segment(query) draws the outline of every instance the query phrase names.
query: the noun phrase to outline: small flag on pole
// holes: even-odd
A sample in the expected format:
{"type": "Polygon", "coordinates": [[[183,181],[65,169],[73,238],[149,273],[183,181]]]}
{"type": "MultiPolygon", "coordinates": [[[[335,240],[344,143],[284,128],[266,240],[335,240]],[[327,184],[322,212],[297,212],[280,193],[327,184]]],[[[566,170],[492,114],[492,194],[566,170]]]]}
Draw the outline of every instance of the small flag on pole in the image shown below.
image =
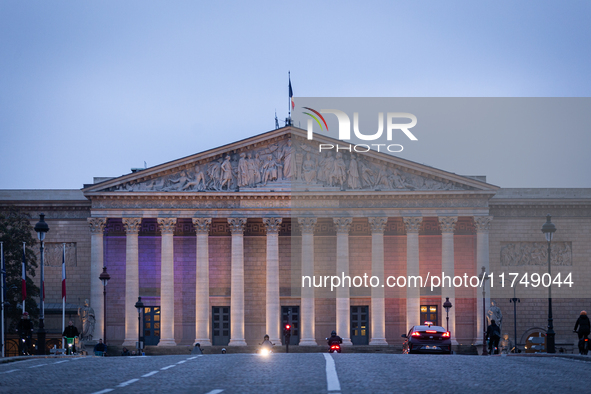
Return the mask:
{"type": "Polygon", "coordinates": [[[23,247],[22,268],[22,301],[24,302],[26,299],[27,294],[26,293],[26,265],[25,248],[25,244],[23,241],[23,247]]]}
{"type": "Polygon", "coordinates": [[[66,274],[65,255],[65,243],[63,248],[62,265],[62,298],[64,299],[66,296],[66,274]]]}
{"type": "Polygon", "coordinates": [[[293,92],[291,83],[290,76],[289,77],[289,95],[291,104],[291,108],[292,110],[295,109],[295,104],[293,96],[293,92]]]}

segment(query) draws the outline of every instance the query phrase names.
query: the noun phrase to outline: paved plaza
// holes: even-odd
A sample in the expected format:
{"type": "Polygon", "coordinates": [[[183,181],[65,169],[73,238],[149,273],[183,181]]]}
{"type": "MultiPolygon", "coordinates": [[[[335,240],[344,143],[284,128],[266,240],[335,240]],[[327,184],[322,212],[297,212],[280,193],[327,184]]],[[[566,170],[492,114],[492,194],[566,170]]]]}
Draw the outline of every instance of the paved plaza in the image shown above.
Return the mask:
{"type": "Polygon", "coordinates": [[[141,393],[260,393],[387,393],[398,392],[418,393],[523,392],[590,392],[581,384],[591,372],[591,357],[577,356],[553,357],[501,356],[486,357],[453,355],[449,356],[381,354],[310,354],[275,354],[265,357],[254,354],[239,354],[184,356],[30,358],[8,363],[0,364],[0,393],[45,393],[49,392],[104,393],[112,392],[141,393]]]}

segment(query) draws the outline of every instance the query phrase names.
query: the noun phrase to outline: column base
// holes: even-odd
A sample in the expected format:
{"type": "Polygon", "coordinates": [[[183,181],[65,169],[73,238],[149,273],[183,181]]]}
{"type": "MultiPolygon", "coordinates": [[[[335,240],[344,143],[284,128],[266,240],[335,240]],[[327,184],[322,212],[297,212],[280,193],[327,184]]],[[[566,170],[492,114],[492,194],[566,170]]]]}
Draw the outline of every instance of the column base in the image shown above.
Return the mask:
{"type": "Polygon", "coordinates": [[[313,339],[301,339],[299,345],[300,346],[317,346],[317,344],[315,340],[313,339]]]}
{"type": "Polygon", "coordinates": [[[483,342],[482,340],[478,340],[474,342],[474,346],[482,346],[483,342]]]}
{"type": "Polygon", "coordinates": [[[197,343],[199,343],[201,347],[208,346],[212,346],[211,341],[208,339],[195,339],[193,345],[193,346],[197,343]]]}
{"type": "Polygon", "coordinates": [[[388,344],[385,338],[372,338],[369,343],[369,345],[383,346],[387,346],[388,344]]]}
{"type": "Polygon", "coordinates": [[[231,339],[228,345],[229,346],[247,346],[245,339],[241,338],[236,338],[238,339],[231,339]]]}
{"type": "Polygon", "coordinates": [[[457,346],[459,344],[455,338],[452,338],[451,340],[452,346],[457,346]]]}
{"type": "Polygon", "coordinates": [[[342,346],[353,346],[352,342],[350,338],[342,338],[342,346]]]}
{"type": "Polygon", "coordinates": [[[270,338],[270,342],[274,344],[274,346],[282,346],[282,340],[278,338],[270,338]]]}
{"type": "Polygon", "coordinates": [[[171,346],[177,346],[177,345],[174,339],[170,338],[168,339],[160,339],[160,340],[157,346],[162,347],[171,346]]]}

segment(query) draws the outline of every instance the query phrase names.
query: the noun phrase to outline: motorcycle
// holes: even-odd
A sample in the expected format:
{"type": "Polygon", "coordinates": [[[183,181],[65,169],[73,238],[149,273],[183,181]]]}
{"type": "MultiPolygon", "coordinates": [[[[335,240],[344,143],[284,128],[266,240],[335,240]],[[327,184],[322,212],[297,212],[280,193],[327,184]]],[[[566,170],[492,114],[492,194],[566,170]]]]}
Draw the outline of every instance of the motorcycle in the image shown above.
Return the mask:
{"type": "MultiPolygon", "coordinates": [[[[584,335],[583,338],[579,339],[578,346],[580,355],[587,355],[589,350],[589,340],[588,335],[584,335]]],[[[578,334],[577,330],[572,332],[574,332],[578,334]]]]}
{"type": "MultiPolygon", "coordinates": [[[[331,342],[333,343],[329,343],[329,353],[335,353],[333,352],[341,353],[341,348],[340,344],[336,342],[331,342]]],[[[330,339],[328,338],[324,338],[328,341],[330,339]]]]}
{"type": "Polygon", "coordinates": [[[265,356],[269,355],[274,352],[272,350],[272,345],[264,344],[258,344],[261,346],[258,352],[260,355],[265,356]]]}
{"type": "Polygon", "coordinates": [[[66,337],[67,346],[66,349],[66,353],[67,355],[71,355],[74,354],[74,342],[75,338],[71,337],[66,337]]]}
{"type": "Polygon", "coordinates": [[[28,344],[26,338],[22,338],[21,336],[20,341],[21,339],[20,346],[20,355],[23,356],[29,355],[29,351],[28,344]]]}

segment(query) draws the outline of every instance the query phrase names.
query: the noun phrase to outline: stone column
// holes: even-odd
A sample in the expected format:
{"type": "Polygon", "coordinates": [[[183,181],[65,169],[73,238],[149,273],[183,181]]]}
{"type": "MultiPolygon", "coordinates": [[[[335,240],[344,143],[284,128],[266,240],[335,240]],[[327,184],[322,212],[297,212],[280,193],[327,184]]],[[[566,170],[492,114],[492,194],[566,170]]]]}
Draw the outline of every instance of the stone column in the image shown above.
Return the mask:
{"type": "Polygon", "coordinates": [[[210,333],[210,328],[209,283],[209,247],[208,243],[209,231],[212,219],[210,218],[193,218],[192,221],[196,231],[196,296],[195,301],[196,309],[195,330],[196,332],[195,343],[200,343],[201,346],[211,346],[210,333]]]}
{"type": "MultiPolygon", "coordinates": [[[[387,345],[385,337],[385,294],[383,286],[371,287],[371,336],[369,345],[387,345]]],[[[383,284],[385,280],[384,269],[384,232],[387,222],[387,217],[371,217],[368,218],[372,236],[372,268],[371,275],[379,278],[383,284]]]]}
{"type": "Polygon", "coordinates": [[[266,227],[267,237],[266,264],[266,332],[269,336],[272,343],[277,344],[281,344],[281,337],[280,326],[281,322],[280,293],[279,262],[279,249],[278,234],[281,228],[282,218],[264,218],[263,221],[266,227]]]}
{"type": "MultiPolygon", "coordinates": [[[[352,345],[350,337],[350,289],[348,283],[336,288],[336,328],[337,334],[341,337],[343,341],[342,345],[352,345]]],[[[333,218],[337,235],[336,275],[342,278],[342,275],[349,276],[349,244],[348,240],[350,227],[352,222],[352,218],[333,218]]]]}
{"type": "MultiPolygon", "coordinates": [[[[449,330],[451,334],[451,340],[453,345],[457,345],[456,334],[456,325],[455,312],[457,308],[455,304],[455,288],[453,285],[453,278],[455,270],[454,265],[454,238],[453,240],[455,225],[458,219],[457,217],[438,217],[439,223],[442,234],[442,293],[440,306],[441,304],[442,306],[448,296],[453,306],[449,311],[449,330]],[[452,283],[446,282],[444,280],[445,275],[451,277],[452,283]]],[[[441,310],[442,322],[441,326],[446,327],[446,315],[443,314],[443,307],[441,310]]]]}
{"type": "MultiPolygon", "coordinates": [[[[422,221],[422,217],[403,217],[407,236],[407,277],[420,275],[419,264],[419,232],[422,221]]],[[[406,307],[406,332],[410,329],[411,326],[423,324],[420,320],[420,288],[408,286],[406,292],[407,292],[406,307]]]]}
{"type": "Polygon", "coordinates": [[[176,346],[174,335],[174,241],[173,236],[177,220],[176,218],[158,218],[157,221],[161,231],[161,286],[160,290],[161,316],[160,315],[161,337],[158,346],[176,346]]]}
{"type": "Polygon", "coordinates": [[[90,279],[90,306],[95,310],[95,327],[93,337],[97,339],[104,337],[103,329],[104,325],[104,314],[103,287],[102,282],[98,279],[104,266],[104,244],[103,242],[104,230],[107,220],[106,218],[86,218],[90,226],[91,238],[91,256],[90,279]]]}
{"type": "MultiPolygon", "coordinates": [[[[476,275],[481,275],[481,267],[485,267],[487,275],[490,273],[489,260],[489,229],[493,216],[474,216],[474,223],[476,230],[476,254],[476,275]]],[[[475,344],[478,345],[482,345],[483,332],[487,329],[484,326],[483,317],[482,292],[480,288],[476,292],[476,298],[477,310],[476,319],[477,323],[476,327],[475,344]]],[[[485,303],[487,307],[490,303],[490,281],[487,281],[485,303]]]]}
{"type": "Polygon", "coordinates": [[[126,233],[126,266],[125,289],[125,339],[122,346],[134,346],[138,339],[138,329],[137,310],[135,307],[139,294],[139,270],[138,255],[139,251],[138,246],[138,234],[141,228],[141,218],[123,218],[122,220],[126,233]]]}
{"type": "MultiPolygon", "coordinates": [[[[314,286],[308,287],[301,288],[301,297],[300,326],[301,328],[300,346],[316,346],[315,335],[315,329],[314,286]]],[[[314,273],[314,231],[317,220],[316,218],[298,218],[298,222],[300,226],[302,234],[302,247],[301,254],[302,258],[301,273],[302,276],[309,276],[313,279],[314,273]]]]}
{"type": "Polygon", "coordinates": [[[232,236],[231,255],[231,308],[230,312],[231,336],[229,346],[246,346],[244,331],[245,329],[244,292],[244,258],[243,235],[247,220],[246,218],[227,218],[229,224],[232,236]]]}

